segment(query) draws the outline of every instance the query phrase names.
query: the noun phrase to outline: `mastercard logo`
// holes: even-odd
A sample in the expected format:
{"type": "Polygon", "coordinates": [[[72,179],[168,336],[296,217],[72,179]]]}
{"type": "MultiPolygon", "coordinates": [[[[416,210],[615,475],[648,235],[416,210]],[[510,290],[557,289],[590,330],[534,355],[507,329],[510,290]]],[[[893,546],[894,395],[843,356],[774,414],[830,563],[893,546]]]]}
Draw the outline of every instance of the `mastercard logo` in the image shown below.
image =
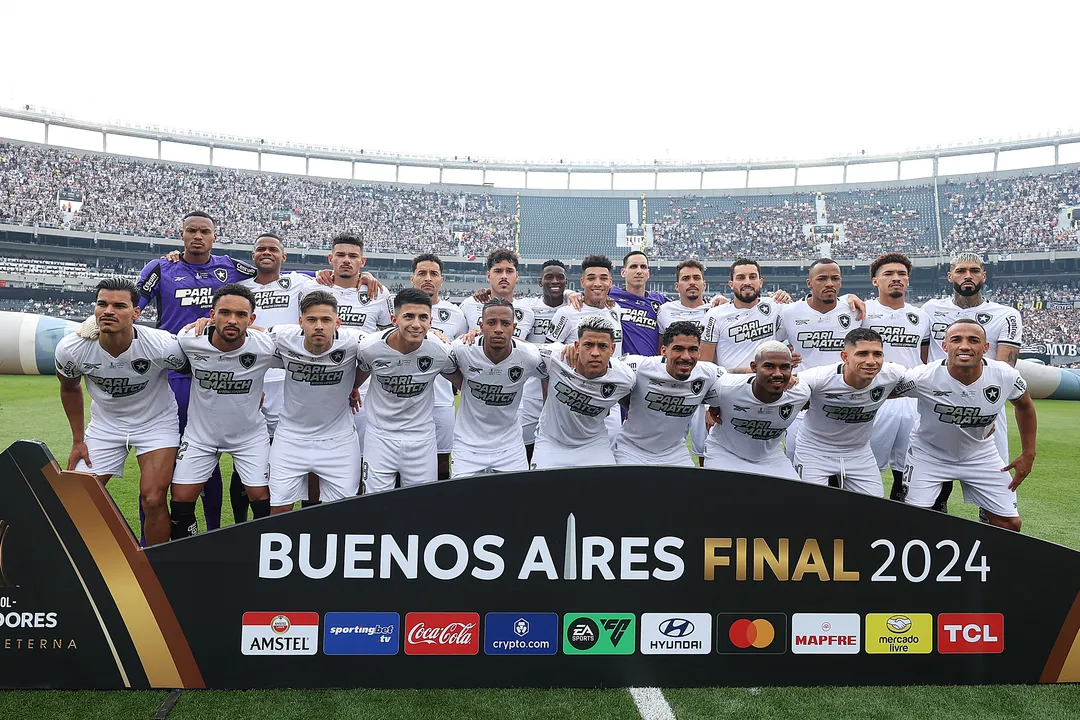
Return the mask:
{"type": "Polygon", "coordinates": [[[754,620],[744,618],[734,621],[729,630],[729,638],[733,646],[742,649],[752,648],[763,649],[769,647],[773,642],[776,636],[776,631],[772,623],[768,620],[759,618],[754,620]]]}

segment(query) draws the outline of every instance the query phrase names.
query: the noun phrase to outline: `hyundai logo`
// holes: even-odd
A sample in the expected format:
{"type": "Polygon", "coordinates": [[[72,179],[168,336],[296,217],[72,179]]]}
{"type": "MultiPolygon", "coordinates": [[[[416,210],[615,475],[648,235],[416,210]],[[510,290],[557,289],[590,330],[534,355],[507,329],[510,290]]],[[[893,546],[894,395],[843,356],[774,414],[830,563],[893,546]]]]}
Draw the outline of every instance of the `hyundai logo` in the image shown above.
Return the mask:
{"type": "Polygon", "coordinates": [[[664,635],[669,637],[678,638],[692,634],[695,628],[694,624],[689,620],[684,618],[671,618],[662,622],[659,626],[659,631],[664,635]]]}

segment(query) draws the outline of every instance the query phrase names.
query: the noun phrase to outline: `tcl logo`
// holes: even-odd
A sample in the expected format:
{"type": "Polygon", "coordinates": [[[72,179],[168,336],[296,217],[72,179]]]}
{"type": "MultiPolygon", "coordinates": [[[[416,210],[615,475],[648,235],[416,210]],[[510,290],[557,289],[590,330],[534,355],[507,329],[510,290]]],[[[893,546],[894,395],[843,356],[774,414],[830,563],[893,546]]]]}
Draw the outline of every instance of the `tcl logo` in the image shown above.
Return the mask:
{"type": "Polygon", "coordinates": [[[405,628],[406,632],[405,653],[409,655],[476,655],[479,650],[479,615],[475,613],[448,613],[436,612],[430,613],[416,612],[406,614],[405,628]]]}
{"type": "Polygon", "coordinates": [[[1004,652],[1004,618],[1002,614],[988,613],[955,613],[939,615],[937,621],[937,632],[938,652],[945,654],[970,653],[968,654],[992,654],[1004,652]]]}

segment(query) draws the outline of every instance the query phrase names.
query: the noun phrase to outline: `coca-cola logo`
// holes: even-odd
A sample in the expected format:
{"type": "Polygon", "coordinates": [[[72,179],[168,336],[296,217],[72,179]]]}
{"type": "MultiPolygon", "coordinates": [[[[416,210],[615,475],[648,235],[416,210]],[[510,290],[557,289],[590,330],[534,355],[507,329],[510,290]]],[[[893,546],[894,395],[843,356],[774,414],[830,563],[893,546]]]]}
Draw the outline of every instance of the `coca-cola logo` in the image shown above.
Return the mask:
{"type": "Polygon", "coordinates": [[[412,655],[430,654],[435,655],[448,655],[452,654],[471,655],[477,654],[479,649],[479,617],[478,613],[456,612],[416,612],[406,614],[406,632],[405,653],[412,655]]]}

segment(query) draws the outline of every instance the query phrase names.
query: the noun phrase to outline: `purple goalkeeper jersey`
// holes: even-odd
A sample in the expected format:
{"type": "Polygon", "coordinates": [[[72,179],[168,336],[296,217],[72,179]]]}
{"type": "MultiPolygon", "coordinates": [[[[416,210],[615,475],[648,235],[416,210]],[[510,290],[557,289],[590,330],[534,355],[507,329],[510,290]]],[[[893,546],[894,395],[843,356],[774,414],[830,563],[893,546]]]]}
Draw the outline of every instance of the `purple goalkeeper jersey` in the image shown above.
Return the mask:
{"type": "Polygon", "coordinates": [[[153,302],[158,313],[158,328],[176,334],[186,325],[209,315],[214,293],[223,285],[248,279],[256,275],[256,268],[226,255],[211,255],[208,262],[200,265],[190,264],[182,260],[173,264],[165,259],[155,259],[144,267],[139,276],[140,309],[153,302]]]}
{"type": "Polygon", "coordinates": [[[622,353],[650,356],[658,354],[659,336],[657,320],[657,313],[661,305],[668,301],[667,296],[655,291],[647,292],[644,297],[633,294],[620,287],[612,287],[608,297],[613,300],[623,309],[621,320],[623,334],[622,353]]]}

